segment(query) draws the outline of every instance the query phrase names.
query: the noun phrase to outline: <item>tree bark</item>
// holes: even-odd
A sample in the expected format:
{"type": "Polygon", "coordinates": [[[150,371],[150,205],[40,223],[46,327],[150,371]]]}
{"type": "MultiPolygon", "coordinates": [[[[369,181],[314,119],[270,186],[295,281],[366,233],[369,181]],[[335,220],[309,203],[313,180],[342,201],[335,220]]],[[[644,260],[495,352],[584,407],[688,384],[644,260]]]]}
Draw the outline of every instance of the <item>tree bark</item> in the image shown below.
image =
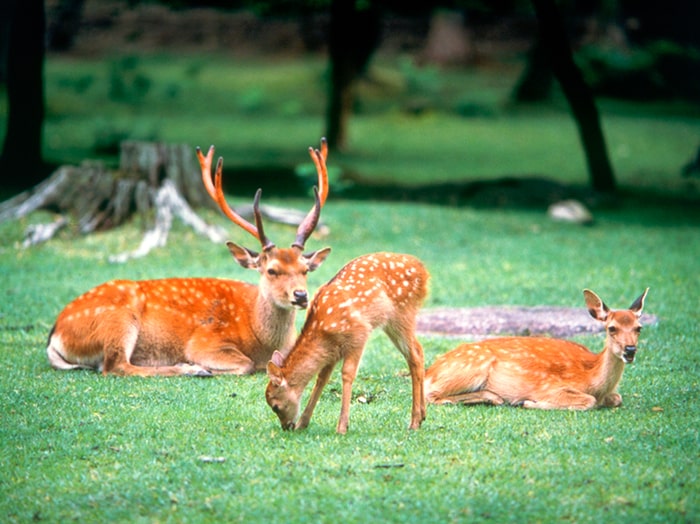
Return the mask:
{"type": "Polygon", "coordinates": [[[379,10],[374,2],[358,10],[356,0],[333,0],[331,4],[331,14],[329,42],[330,74],[329,99],[326,122],[326,135],[330,149],[342,150],[346,148],[348,140],[347,128],[354,101],[354,87],[356,80],[366,69],[368,63],[380,40],[381,26],[381,18],[379,10]]]}
{"type": "Polygon", "coordinates": [[[600,122],[599,115],[593,96],[573,58],[573,54],[566,34],[561,16],[554,0],[532,0],[539,24],[541,41],[548,50],[553,72],[560,84],[570,106],[578,127],[586,158],[590,181],[593,189],[605,193],[610,193],[616,191],[616,183],[600,122]]]}
{"type": "Polygon", "coordinates": [[[548,50],[541,37],[538,36],[528,54],[527,65],[515,88],[514,97],[517,102],[540,102],[550,99],[552,83],[554,79],[548,50]]]}
{"type": "Polygon", "coordinates": [[[44,0],[8,0],[3,9],[9,17],[5,22],[8,32],[6,59],[8,114],[7,126],[0,164],[0,185],[9,188],[24,188],[32,186],[44,178],[46,168],[42,159],[42,136],[45,104],[43,71],[45,51],[44,41],[45,31],[44,0]]]}

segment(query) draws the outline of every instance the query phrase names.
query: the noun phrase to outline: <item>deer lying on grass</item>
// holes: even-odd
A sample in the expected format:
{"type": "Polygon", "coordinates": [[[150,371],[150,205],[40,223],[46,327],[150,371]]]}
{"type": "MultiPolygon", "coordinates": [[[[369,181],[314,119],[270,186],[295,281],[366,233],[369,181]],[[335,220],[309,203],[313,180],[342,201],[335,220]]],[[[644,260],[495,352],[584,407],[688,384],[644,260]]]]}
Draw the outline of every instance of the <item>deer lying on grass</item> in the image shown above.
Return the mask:
{"type": "Polygon", "coordinates": [[[349,262],[326,284],[319,289],[311,305],[301,333],[285,360],[283,353],[275,352],[267,366],[270,381],[265,392],[267,402],[278,417],[284,430],[307,428],[316,404],[337,362],[342,359],[342,397],[340,417],[337,426],[337,433],[347,433],[352,387],[364,348],[371,333],[376,328],[381,327],[407,361],[412,381],[412,408],[410,429],[418,429],[425,417],[425,404],[423,388],[424,363],[423,350],[414,333],[417,313],[427,293],[428,272],[419,260],[409,255],[389,253],[376,253],[359,257],[349,262]],[[307,384],[317,374],[317,379],[305,409],[297,422],[301,396],[307,384]]]}
{"type": "Polygon", "coordinates": [[[226,244],[239,265],[260,272],[259,286],[239,281],[210,278],[175,278],[139,281],[117,280],[100,285],[72,301],[59,315],[49,337],[47,352],[51,367],[62,370],[85,368],[121,375],[189,375],[208,376],[214,373],[248,374],[264,369],[274,350],[290,351],[295,338],[295,310],[307,308],[309,298],[306,287],[307,273],[319,267],[330,252],[329,247],[304,255],[304,245],[317,225],[328,191],[326,160],[328,149],[323,138],[320,150],[308,148],[318,171],[318,188],[314,188],[315,203],[298,228],[295,240],[289,248],[277,248],[264,234],[259,204],[261,189],[256,192],[254,203],[255,225],[249,223],[228,206],[222,188],[223,159],[219,158],[213,184],[211,169],[214,147],[210,148],[206,157],[196,148],[204,184],[208,193],[228,218],[261,242],[262,252],[258,253],[231,242],[226,244]]]}
{"type": "Polygon", "coordinates": [[[639,321],[648,289],[626,310],[610,310],[596,294],[589,290],[584,290],[585,301],[590,315],[605,325],[606,337],[603,351],[596,355],[580,344],[564,340],[534,337],[511,337],[488,339],[480,342],[464,344],[438,357],[433,365],[426,371],[425,388],[427,401],[433,403],[491,404],[498,405],[505,403],[534,409],[590,409],[596,407],[615,407],[621,405],[622,400],[617,388],[622,376],[625,364],[633,362],[641,329],[639,321]]]}

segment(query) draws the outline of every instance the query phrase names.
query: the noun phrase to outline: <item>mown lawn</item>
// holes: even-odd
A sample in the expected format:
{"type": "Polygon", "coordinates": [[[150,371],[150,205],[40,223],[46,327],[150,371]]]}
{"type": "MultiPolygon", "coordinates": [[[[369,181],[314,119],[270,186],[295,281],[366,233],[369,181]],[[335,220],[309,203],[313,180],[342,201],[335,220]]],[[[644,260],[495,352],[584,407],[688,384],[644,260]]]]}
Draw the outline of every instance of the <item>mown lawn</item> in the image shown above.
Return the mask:
{"type": "MultiPolygon", "coordinates": [[[[367,200],[349,201],[331,193],[323,214],[331,235],[307,242],[310,249],[329,245],[334,249],[326,263],[308,279],[312,290],[330,278],[350,257],[386,249],[420,256],[433,276],[427,307],[496,305],[500,304],[580,306],[584,316],[582,288],[593,288],[612,308],[626,307],[648,286],[646,309],[660,320],[642,332],[638,357],[625,373],[620,389],[625,404],[619,409],[584,412],[539,412],[508,408],[431,406],[422,429],[409,433],[410,385],[404,361],[381,332],[371,338],[353,391],[370,402],[353,401],[348,435],[333,433],[339,412],[340,377],[335,373],[306,432],[283,432],[263,399],[266,376],[156,379],[114,378],[88,372],[62,373],[49,368],[44,352],[46,337],[57,314],[68,300],[110,278],[156,278],[170,276],[218,276],[255,281],[255,274],[237,266],[224,246],[208,243],[177,223],[166,248],[123,265],[109,264],[107,256],[136,246],[143,231],[140,219],[121,229],[84,238],[67,230],[48,244],[26,250],[19,247],[26,224],[49,219],[44,213],[0,225],[0,348],[5,360],[0,379],[0,519],[6,522],[197,522],[220,521],[307,522],[695,522],[700,520],[700,368],[698,323],[700,210],[695,186],[679,178],[677,168],[698,142],[700,123],[691,116],[630,115],[622,110],[608,119],[611,150],[625,153],[615,159],[623,189],[619,205],[594,210],[596,221],[591,228],[551,222],[542,209],[481,209],[367,200]]],[[[492,175],[537,173],[573,182],[587,180],[566,114],[552,107],[542,116],[535,111],[473,120],[433,114],[417,120],[397,112],[381,116],[359,115],[353,124],[354,149],[336,161],[377,177],[386,172],[399,179],[415,180],[419,172],[456,179],[458,173],[492,175]],[[549,143],[532,139],[533,129],[549,143]]],[[[292,117],[228,117],[216,106],[226,97],[196,99],[212,115],[201,119],[149,120],[161,138],[205,146],[213,142],[228,164],[306,162],[305,148],[318,142],[320,120],[291,107],[292,117]]],[[[421,336],[428,363],[459,341],[421,336]]],[[[280,246],[293,241],[293,230],[270,224],[265,231],[280,246]]],[[[50,144],[67,138],[58,119],[49,122],[50,144]]],[[[267,202],[307,209],[308,199],[267,198],[267,202]]],[[[135,111],[119,125],[130,131],[149,115],[135,111]]],[[[94,134],[76,126],[76,152],[94,134]]],[[[576,337],[598,351],[602,337],[576,337]]],[[[249,244],[248,234],[231,229],[231,240],[249,244]]],[[[217,213],[202,211],[209,220],[227,224],[217,213]]],[[[253,195],[235,195],[233,202],[247,202],[253,195]]],[[[237,75],[221,73],[222,82],[237,75]]]]}
{"type": "MultiPolygon", "coordinates": [[[[698,416],[699,376],[697,305],[698,216],[673,213],[645,222],[644,211],[633,208],[600,212],[597,225],[587,228],[549,222],[542,213],[329,200],[323,215],[333,230],[329,238],[310,240],[309,247],[334,246],[330,260],[309,278],[313,290],[352,256],[381,249],[410,252],[422,258],[432,273],[432,293],[425,307],[505,304],[582,306],[581,288],[592,287],[613,307],[625,307],[648,285],[647,310],[659,317],[659,324],[644,329],[639,357],[622,380],[623,408],[588,412],[536,412],[505,408],[430,407],[422,430],[407,432],[411,388],[403,361],[384,336],[378,333],[369,343],[354,391],[372,401],[353,403],[349,433],[344,438],[333,433],[339,410],[339,378],[336,374],[322,398],[308,431],[284,433],[263,399],[266,376],[201,379],[134,379],[105,377],[89,372],[62,373],[49,369],[44,353],[45,339],[57,312],[73,297],[96,283],[115,277],[152,278],[174,275],[208,275],[255,279],[232,262],[225,247],[208,243],[178,225],[168,247],[144,259],[117,266],[108,264],[105,257],[138,241],[140,231],[134,226],[87,238],[63,238],[30,251],[18,248],[24,223],[3,224],[0,270],[3,278],[0,342],[6,363],[0,381],[2,395],[0,513],[5,521],[195,521],[224,520],[390,522],[460,521],[693,522],[699,518],[698,416]]],[[[458,342],[450,339],[422,338],[428,363],[458,342]]],[[[281,226],[271,226],[268,234],[281,243],[293,233],[281,226]]],[[[603,345],[600,337],[578,337],[596,350],[603,345]]]]}

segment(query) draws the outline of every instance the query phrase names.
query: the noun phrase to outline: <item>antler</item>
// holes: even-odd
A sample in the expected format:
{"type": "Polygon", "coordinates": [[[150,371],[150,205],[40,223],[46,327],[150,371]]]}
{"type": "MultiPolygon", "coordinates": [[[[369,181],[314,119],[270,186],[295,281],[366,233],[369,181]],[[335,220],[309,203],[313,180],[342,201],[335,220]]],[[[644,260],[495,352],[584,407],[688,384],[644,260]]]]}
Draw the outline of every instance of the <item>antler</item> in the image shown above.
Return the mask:
{"type": "Polygon", "coordinates": [[[309,147],[309,153],[316,167],[318,178],[318,187],[314,187],[314,192],[315,202],[313,207],[298,227],[296,238],[292,246],[303,250],[306,242],[317,225],[320,217],[321,210],[325,203],[328,193],[329,188],[326,161],[328,154],[328,146],[326,138],[322,137],[320,144],[320,150],[315,148],[309,147]]]}
{"type": "Polygon", "coordinates": [[[208,194],[218,205],[222,212],[233,222],[259,240],[264,250],[274,247],[274,244],[265,237],[262,225],[262,217],[259,209],[260,189],[256,192],[253,208],[254,215],[257,227],[250,223],[233,210],[227,203],[223,192],[222,179],[223,157],[219,157],[216,168],[215,178],[215,182],[212,184],[211,166],[215,149],[213,145],[210,147],[206,157],[202,154],[201,149],[197,147],[196,152],[201,169],[203,183],[208,194]]]}

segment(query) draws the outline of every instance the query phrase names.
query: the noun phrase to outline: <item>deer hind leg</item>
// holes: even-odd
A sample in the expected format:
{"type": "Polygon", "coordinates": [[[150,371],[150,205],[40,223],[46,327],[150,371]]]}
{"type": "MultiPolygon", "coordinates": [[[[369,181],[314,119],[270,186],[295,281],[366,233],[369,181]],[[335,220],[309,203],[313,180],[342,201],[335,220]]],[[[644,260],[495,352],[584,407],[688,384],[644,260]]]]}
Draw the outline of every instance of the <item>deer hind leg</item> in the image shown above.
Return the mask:
{"type": "Polygon", "coordinates": [[[525,400],[521,403],[522,407],[530,409],[560,409],[587,410],[595,407],[597,401],[595,397],[570,387],[561,387],[549,392],[545,395],[533,400],[529,399],[525,400]]]}
{"type": "Polygon", "coordinates": [[[423,420],[425,420],[426,416],[424,381],[425,370],[424,355],[422,346],[416,338],[414,334],[414,322],[409,325],[390,325],[385,328],[386,333],[396,347],[404,356],[407,362],[412,382],[412,406],[411,421],[409,429],[419,429],[423,420]]]}
{"type": "Polygon", "coordinates": [[[117,315],[112,315],[100,323],[100,332],[108,334],[104,342],[104,357],[102,369],[103,374],[112,374],[128,376],[174,376],[179,375],[202,376],[212,376],[209,371],[197,365],[192,365],[184,362],[173,365],[135,365],[131,363],[131,357],[138,341],[140,327],[131,313],[125,312],[117,315]]]}
{"type": "Polygon", "coordinates": [[[307,427],[309,423],[316,405],[325,386],[329,380],[336,363],[332,363],[324,367],[319,373],[318,377],[306,406],[301,416],[295,426],[295,429],[303,429],[307,427]]]}
{"type": "Polygon", "coordinates": [[[65,347],[60,336],[52,333],[49,338],[49,341],[46,349],[49,362],[52,368],[59,370],[90,369],[97,370],[101,369],[103,362],[103,356],[100,351],[92,355],[88,354],[81,358],[77,355],[73,354],[70,349],[65,347]]]}
{"type": "Polygon", "coordinates": [[[479,390],[476,391],[440,396],[435,396],[431,397],[431,402],[437,404],[451,404],[474,405],[478,404],[497,405],[502,405],[505,401],[500,395],[488,390],[479,390]]]}

